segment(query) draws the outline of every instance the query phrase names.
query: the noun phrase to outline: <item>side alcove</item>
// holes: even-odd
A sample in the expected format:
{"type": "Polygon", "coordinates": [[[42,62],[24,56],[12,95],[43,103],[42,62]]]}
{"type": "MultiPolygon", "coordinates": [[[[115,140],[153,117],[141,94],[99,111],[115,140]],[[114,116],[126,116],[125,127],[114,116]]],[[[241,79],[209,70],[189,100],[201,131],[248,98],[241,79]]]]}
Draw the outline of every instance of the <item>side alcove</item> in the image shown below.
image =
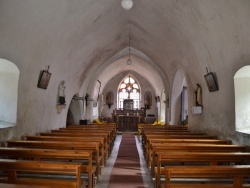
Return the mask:
{"type": "Polygon", "coordinates": [[[9,61],[4,59],[0,59],[0,111],[0,128],[4,128],[11,127],[16,125],[17,113],[18,89],[18,87],[19,77],[20,72],[19,70],[15,64],[9,61]]]}
{"type": "Polygon", "coordinates": [[[235,100],[235,113],[236,127],[236,131],[243,133],[250,134],[250,66],[246,66],[244,67],[243,67],[237,71],[234,77],[235,100]]]}

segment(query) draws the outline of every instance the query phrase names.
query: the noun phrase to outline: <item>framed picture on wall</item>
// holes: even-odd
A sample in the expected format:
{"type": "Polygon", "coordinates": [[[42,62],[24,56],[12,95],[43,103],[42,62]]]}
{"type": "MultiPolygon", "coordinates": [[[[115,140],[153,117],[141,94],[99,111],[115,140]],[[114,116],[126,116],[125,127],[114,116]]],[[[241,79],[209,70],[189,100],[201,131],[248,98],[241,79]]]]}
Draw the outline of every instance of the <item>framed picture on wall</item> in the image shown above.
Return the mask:
{"type": "Polygon", "coordinates": [[[206,74],[204,77],[206,81],[206,82],[209,92],[217,91],[218,90],[218,86],[215,79],[214,75],[211,71],[210,73],[206,74]]]}
{"type": "Polygon", "coordinates": [[[114,102],[114,95],[112,91],[110,91],[106,93],[106,106],[107,104],[110,110],[111,105],[112,106],[114,102]]]}
{"type": "Polygon", "coordinates": [[[144,95],[144,105],[146,109],[150,109],[150,108],[152,105],[152,97],[151,92],[147,91],[146,91],[144,95]]]}
{"type": "Polygon", "coordinates": [[[39,78],[37,87],[39,88],[46,89],[47,89],[51,76],[51,73],[45,70],[42,70],[39,78]]]}

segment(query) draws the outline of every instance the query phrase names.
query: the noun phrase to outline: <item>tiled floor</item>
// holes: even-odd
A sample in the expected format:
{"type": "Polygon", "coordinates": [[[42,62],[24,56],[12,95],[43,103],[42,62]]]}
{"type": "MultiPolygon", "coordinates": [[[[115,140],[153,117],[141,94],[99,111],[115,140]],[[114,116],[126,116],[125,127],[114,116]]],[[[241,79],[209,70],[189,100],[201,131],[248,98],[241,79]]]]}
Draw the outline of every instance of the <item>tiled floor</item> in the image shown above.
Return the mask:
{"type": "MultiPolygon", "coordinates": [[[[121,135],[117,135],[117,137],[111,155],[107,161],[106,160],[106,165],[102,171],[102,175],[99,178],[97,183],[96,188],[108,188],[109,179],[112,171],[112,169],[116,160],[119,148],[121,141],[122,136],[121,135]]],[[[140,140],[135,135],[136,144],[138,151],[140,159],[141,171],[144,184],[144,187],[147,188],[153,188],[153,186],[149,172],[149,171],[146,165],[141,146],[140,140]]]]}

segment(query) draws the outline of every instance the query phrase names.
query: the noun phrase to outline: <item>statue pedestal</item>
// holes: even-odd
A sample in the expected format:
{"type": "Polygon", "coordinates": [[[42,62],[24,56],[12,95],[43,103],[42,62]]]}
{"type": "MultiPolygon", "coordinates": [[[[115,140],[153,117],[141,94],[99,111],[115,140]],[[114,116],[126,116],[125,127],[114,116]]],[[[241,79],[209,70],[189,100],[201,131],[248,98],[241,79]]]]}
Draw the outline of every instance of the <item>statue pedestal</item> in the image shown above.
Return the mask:
{"type": "Polygon", "coordinates": [[[60,114],[63,108],[64,109],[66,106],[66,104],[58,104],[56,105],[57,113],[58,114],[60,114]]]}

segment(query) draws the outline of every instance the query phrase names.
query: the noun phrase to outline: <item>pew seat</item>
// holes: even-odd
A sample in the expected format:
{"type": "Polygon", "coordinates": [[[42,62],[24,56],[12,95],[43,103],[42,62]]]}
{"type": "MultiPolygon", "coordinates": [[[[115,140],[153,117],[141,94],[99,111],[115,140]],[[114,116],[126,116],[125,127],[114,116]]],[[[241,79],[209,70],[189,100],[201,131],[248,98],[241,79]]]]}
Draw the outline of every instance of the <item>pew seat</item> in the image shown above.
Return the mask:
{"type": "Polygon", "coordinates": [[[164,168],[165,172],[165,185],[162,187],[169,188],[177,188],[183,187],[187,188],[200,187],[214,188],[214,187],[218,188],[227,187],[239,188],[246,187],[250,187],[250,165],[237,165],[233,166],[178,166],[170,166],[172,167],[167,166],[164,168]],[[177,185],[177,183],[172,183],[177,181],[179,178],[184,179],[188,178],[188,182],[177,185]],[[198,183],[195,181],[191,181],[193,177],[195,180],[199,179],[198,183]]]}
{"type": "Polygon", "coordinates": [[[86,187],[86,182],[81,178],[82,164],[80,163],[74,163],[43,161],[36,161],[20,160],[0,159],[0,172],[1,170],[0,179],[0,183],[4,183],[19,184],[25,185],[52,186],[56,188],[82,188],[86,187]]]}
{"type": "Polygon", "coordinates": [[[1,158],[5,158],[23,160],[34,160],[39,161],[43,160],[50,161],[63,161],[70,162],[68,161],[81,162],[85,166],[81,173],[87,173],[88,177],[87,179],[86,177],[86,181],[88,181],[88,186],[91,187],[93,186],[94,175],[96,171],[96,166],[92,164],[92,151],[76,150],[67,150],[49,149],[27,148],[7,148],[3,147],[2,149],[0,146],[0,156],[1,158]],[[85,169],[87,170],[85,172],[84,169],[85,169]]]}

